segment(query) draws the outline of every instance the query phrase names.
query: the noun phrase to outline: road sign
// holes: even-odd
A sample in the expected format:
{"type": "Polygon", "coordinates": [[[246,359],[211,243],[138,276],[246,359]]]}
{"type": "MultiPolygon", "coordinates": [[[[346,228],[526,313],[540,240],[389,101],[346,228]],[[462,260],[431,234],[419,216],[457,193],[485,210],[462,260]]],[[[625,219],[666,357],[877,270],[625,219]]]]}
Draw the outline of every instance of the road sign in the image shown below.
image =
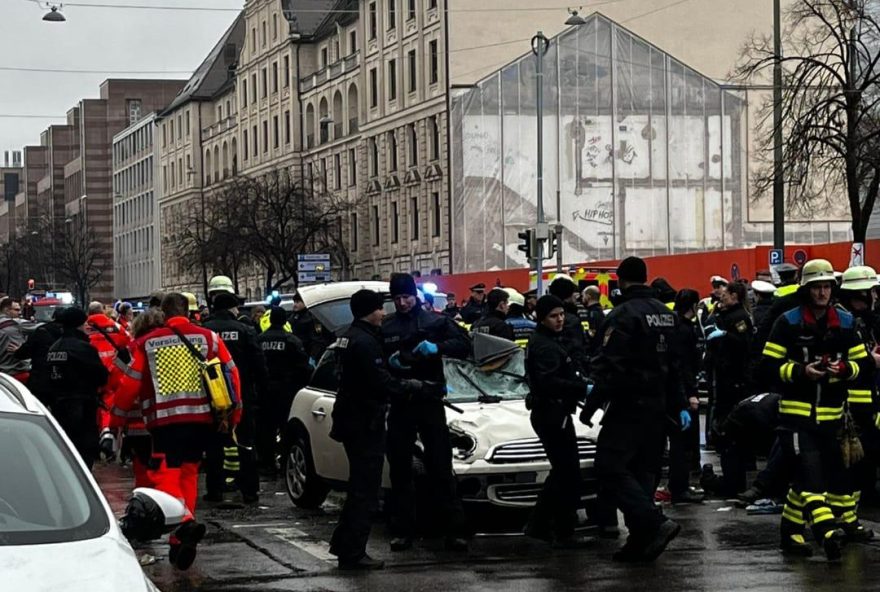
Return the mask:
{"type": "Polygon", "coordinates": [[[797,249],[793,254],[793,260],[798,266],[803,266],[806,261],[808,256],[806,251],[802,249],[797,249]]]}
{"type": "Polygon", "coordinates": [[[852,243],[851,249],[851,253],[850,266],[863,266],[865,259],[864,252],[865,254],[865,245],[862,243],[852,243]]]}
{"type": "Polygon", "coordinates": [[[733,263],[731,266],[731,280],[734,281],[739,279],[740,277],[740,271],[739,267],[737,263],[733,263]]]}
{"type": "Polygon", "coordinates": [[[330,272],[323,273],[303,272],[298,272],[298,281],[300,284],[307,283],[319,283],[328,282],[332,281],[330,272]]]}
{"type": "Polygon", "coordinates": [[[329,272],[331,268],[329,260],[327,261],[298,261],[298,272],[329,272]]]}
{"type": "Polygon", "coordinates": [[[330,262],[330,254],[321,253],[319,254],[301,254],[297,255],[297,261],[314,261],[319,262],[323,261],[330,262]]]}
{"type": "Polygon", "coordinates": [[[769,252],[769,266],[779,265],[783,263],[783,249],[771,249],[769,252]]]}

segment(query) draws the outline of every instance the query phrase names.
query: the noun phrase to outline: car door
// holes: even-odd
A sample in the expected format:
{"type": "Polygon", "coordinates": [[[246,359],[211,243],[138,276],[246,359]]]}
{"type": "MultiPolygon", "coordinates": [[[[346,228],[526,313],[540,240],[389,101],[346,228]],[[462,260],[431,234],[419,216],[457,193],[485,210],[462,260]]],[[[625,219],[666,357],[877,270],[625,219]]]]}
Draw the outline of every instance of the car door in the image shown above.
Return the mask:
{"type": "Polygon", "coordinates": [[[329,436],[332,423],[332,413],[337,385],[335,352],[331,346],[322,357],[314,371],[308,387],[296,397],[307,395],[308,407],[300,418],[308,431],[316,473],[325,479],[340,480],[348,480],[348,462],[342,445],[329,436]]]}

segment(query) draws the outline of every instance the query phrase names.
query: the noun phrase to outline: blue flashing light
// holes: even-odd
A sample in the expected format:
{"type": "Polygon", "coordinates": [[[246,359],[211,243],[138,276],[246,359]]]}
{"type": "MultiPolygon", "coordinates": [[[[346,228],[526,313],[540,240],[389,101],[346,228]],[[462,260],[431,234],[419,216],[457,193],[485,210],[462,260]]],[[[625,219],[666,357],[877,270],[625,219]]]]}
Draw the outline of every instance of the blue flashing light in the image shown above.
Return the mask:
{"type": "Polygon", "coordinates": [[[434,294],[438,291],[438,287],[435,283],[427,282],[422,284],[421,288],[424,293],[429,294],[434,294]]]}

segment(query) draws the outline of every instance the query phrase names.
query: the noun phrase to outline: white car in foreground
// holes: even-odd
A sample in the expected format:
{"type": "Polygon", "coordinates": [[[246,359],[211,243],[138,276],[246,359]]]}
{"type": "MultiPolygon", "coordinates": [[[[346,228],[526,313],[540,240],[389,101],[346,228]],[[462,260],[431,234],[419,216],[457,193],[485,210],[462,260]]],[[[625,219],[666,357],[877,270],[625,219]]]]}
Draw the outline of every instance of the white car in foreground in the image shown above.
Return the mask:
{"type": "MultiPolygon", "coordinates": [[[[482,359],[493,349],[506,354],[501,356],[501,366],[489,371],[481,370],[474,361],[445,360],[445,373],[451,392],[447,398],[460,412],[447,407],[446,414],[452,437],[454,471],[462,500],[512,507],[533,506],[550,469],[543,447],[532,429],[525,403],[528,387],[524,379],[524,352],[509,341],[489,337],[492,343],[480,342],[477,358],[482,359]]],[[[288,496],[298,507],[313,508],[321,505],[331,489],[343,489],[348,478],[348,463],[342,445],[329,437],[336,389],[335,355],[331,346],[321,359],[308,386],[297,393],[292,405],[285,435],[286,453],[283,459],[288,496]]],[[[368,288],[387,295],[389,285],[384,282],[346,282],[319,286],[303,287],[300,292],[311,313],[337,335],[350,325],[349,298],[357,289],[368,288]]],[[[582,473],[585,483],[584,498],[591,498],[595,493],[593,466],[598,428],[589,428],[576,421],[582,473]]],[[[389,487],[387,462],[382,487],[389,487]]],[[[394,311],[389,296],[386,300],[386,311],[394,311]]],[[[418,444],[414,450],[414,462],[418,463],[419,451],[418,444]]]]}
{"type": "Polygon", "coordinates": [[[20,383],[0,373],[0,565],[1,589],[13,592],[61,591],[68,592],[150,592],[158,590],[145,575],[132,548],[121,532],[107,502],[94,479],[59,426],[43,405],[20,383]]]}

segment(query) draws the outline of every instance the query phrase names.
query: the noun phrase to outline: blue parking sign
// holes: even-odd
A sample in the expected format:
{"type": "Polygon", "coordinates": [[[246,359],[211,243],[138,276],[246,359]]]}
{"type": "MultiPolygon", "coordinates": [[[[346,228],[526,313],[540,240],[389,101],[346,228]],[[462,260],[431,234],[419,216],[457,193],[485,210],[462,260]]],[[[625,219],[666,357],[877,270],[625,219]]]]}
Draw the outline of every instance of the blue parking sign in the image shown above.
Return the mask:
{"type": "Polygon", "coordinates": [[[779,265],[783,263],[783,249],[771,249],[769,252],[769,266],[779,265]]]}

